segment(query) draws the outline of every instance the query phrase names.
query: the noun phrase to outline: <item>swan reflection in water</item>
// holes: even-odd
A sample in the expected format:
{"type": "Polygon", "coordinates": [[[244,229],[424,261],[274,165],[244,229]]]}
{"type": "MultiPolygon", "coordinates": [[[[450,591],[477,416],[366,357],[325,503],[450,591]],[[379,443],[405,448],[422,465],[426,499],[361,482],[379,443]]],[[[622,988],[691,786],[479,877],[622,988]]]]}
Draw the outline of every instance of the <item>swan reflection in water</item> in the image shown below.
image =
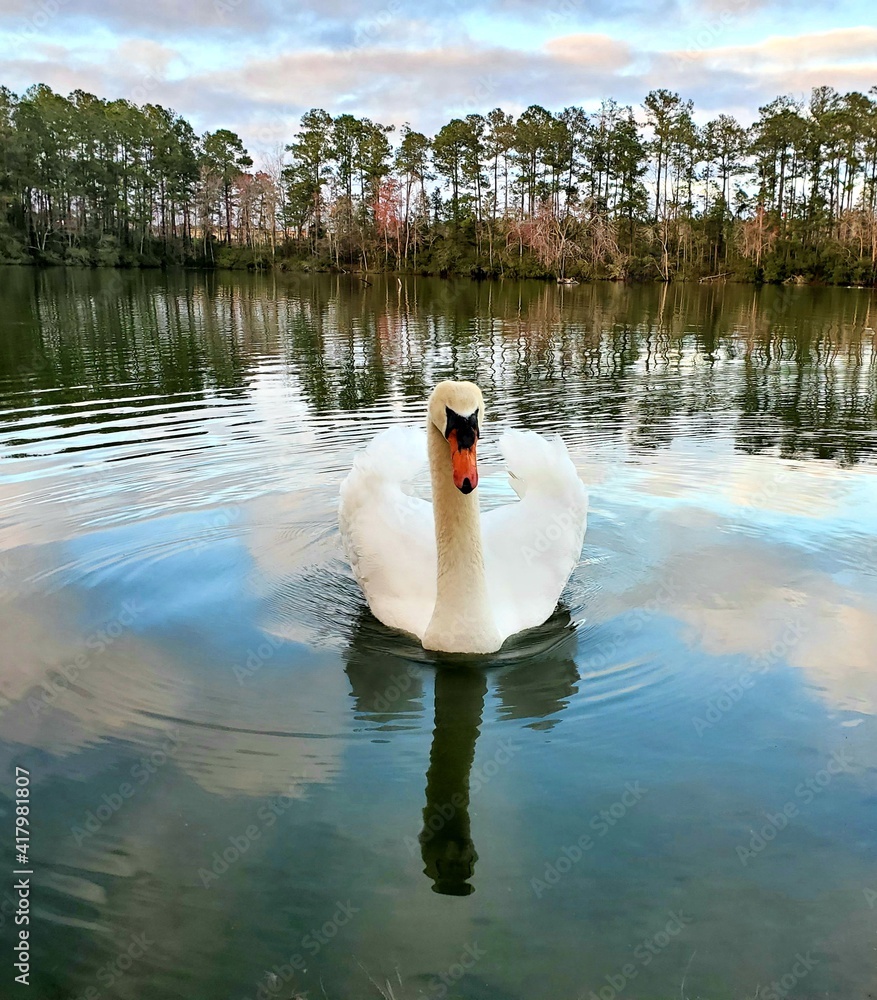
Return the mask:
{"type": "Polygon", "coordinates": [[[388,630],[364,609],[354,629],[345,660],[358,719],[386,733],[420,727],[425,684],[434,681],[434,729],[425,780],[425,803],[419,841],[424,870],[437,894],[462,896],[472,893],[478,855],[471,832],[470,799],[512,755],[501,738],[495,755],[481,768],[473,769],[487,691],[493,687],[499,697],[499,720],[524,721],[532,728],[550,729],[576,690],[580,678],[573,657],[577,640],[568,610],[559,609],[545,624],[526,633],[498,654],[472,661],[440,659],[424,652],[416,641],[388,630]]]}
{"type": "MultiPolygon", "coordinates": [[[[484,670],[465,666],[437,668],[435,676],[435,723],[426,780],[426,805],[423,812],[423,827],[419,837],[425,872],[432,881],[434,891],[447,895],[466,895],[475,890],[471,883],[478,855],[471,837],[469,811],[471,767],[474,761],[476,741],[480,731],[487,680],[484,670]]],[[[480,787],[480,778],[476,777],[477,786],[471,791],[475,795],[480,787]]]]}

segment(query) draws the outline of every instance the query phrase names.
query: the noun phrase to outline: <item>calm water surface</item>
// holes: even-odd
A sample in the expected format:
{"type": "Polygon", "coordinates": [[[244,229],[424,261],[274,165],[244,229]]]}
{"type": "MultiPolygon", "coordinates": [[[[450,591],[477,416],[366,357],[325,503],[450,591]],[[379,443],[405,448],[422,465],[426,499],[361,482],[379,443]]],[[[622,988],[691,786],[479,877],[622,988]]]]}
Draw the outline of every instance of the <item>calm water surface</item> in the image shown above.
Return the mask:
{"type": "MultiPolygon", "coordinates": [[[[34,811],[32,988],[34,1000],[235,1000],[297,997],[355,998],[649,998],[867,998],[877,982],[877,462],[877,296],[866,290],[507,285],[420,280],[179,275],[6,269],[0,275],[0,738],[4,866],[8,874],[14,766],[30,769],[34,811]],[[445,665],[370,617],[339,548],[336,491],[358,448],[394,421],[421,423],[428,390],[443,377],[475,378],[484,389],[490,420],[483,439],[482,505],[509,500],[495,440],[506,425],[563,433],[592,498],[584,555],[553,620],[486,661],[463,668],[445,665]]],[[[11,916],[3,903],[3,977],[11,982],[11,916]]]]}

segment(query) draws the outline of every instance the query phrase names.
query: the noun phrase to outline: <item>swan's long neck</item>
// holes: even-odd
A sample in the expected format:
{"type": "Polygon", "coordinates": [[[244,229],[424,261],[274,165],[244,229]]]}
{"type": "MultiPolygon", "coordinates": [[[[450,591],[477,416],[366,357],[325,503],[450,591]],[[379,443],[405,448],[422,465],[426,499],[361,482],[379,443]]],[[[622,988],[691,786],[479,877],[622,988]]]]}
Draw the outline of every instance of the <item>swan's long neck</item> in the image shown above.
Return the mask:
{"type": "Polygon", "coordinates": [[[497,650],[502,643],[489,604],[485,575],[477,489],[465,496],[453,483],[448,442],[431,422],[427,430],[437,550],[437,594],[434,612],[423,639],[424,647],[449,652],[483,653],[497,650]]]}

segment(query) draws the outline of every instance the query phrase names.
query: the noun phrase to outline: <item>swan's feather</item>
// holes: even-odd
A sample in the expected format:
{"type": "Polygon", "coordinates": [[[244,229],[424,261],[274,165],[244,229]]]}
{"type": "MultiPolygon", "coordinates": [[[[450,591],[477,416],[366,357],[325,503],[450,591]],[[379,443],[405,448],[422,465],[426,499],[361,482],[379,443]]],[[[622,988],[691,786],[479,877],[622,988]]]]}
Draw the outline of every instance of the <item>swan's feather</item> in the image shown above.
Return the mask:
{"type": "MultiPolygon", "coordinates": [[[[503,638],[543,623],[553,612],[566,583],[580,558],[587,512],[587,494],[560,436],[548,439],[530,431],[508,431],[499,441],[512,486],[520,499],[482,515],[482,533],[487,587],[495,622],[503,638]]],[[[423,638],[435,607],[437,562],[432,504],[404,493],[402,486],[425,466],[427,455],[425,432],[409,427],[394,427],[379,434],[357,458],[341,489],[340,528],[348,558],[373,614],[384,624],[423,638]]]]}
{"type": "Polygon", "coordinates": [[[435,607],[437,562],[432,504],[403,492],[402,484],[414,478],[424,467],[427,455],[425,431],[414,427],[394,426],[376,436],[357,457],[341,488],[339,518],[341,534],[353,572],[373,613],[384,624],[422,638],[435,607]]]}
{"type": "Polygon", "coordinates": [[[512,486],[521,500],[493,509],[482,517],[482,531],[487,585],[497,626],[504,637],[541,624],[551,615],[569,578],[579,561],[586,527],[587,493],[562,439],[558,436],[548,439],[532,431],[507,431],[499,441],[512,486]]]}

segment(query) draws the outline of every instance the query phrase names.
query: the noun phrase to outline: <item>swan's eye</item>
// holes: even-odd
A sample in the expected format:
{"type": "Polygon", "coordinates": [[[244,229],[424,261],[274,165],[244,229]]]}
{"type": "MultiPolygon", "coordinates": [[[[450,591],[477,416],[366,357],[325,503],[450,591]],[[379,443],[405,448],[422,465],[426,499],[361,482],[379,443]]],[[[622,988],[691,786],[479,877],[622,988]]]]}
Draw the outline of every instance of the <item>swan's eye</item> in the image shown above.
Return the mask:
{"type": "Polygon", "coordinates": [[[452,432],[456,432],[457,447],[463,449],[472,447],[480,436],[478,421],[479,408],[467,416],[462,416],[446,406],[446,413],[447,419],[445,435],[447,439],[452,432]]]}

